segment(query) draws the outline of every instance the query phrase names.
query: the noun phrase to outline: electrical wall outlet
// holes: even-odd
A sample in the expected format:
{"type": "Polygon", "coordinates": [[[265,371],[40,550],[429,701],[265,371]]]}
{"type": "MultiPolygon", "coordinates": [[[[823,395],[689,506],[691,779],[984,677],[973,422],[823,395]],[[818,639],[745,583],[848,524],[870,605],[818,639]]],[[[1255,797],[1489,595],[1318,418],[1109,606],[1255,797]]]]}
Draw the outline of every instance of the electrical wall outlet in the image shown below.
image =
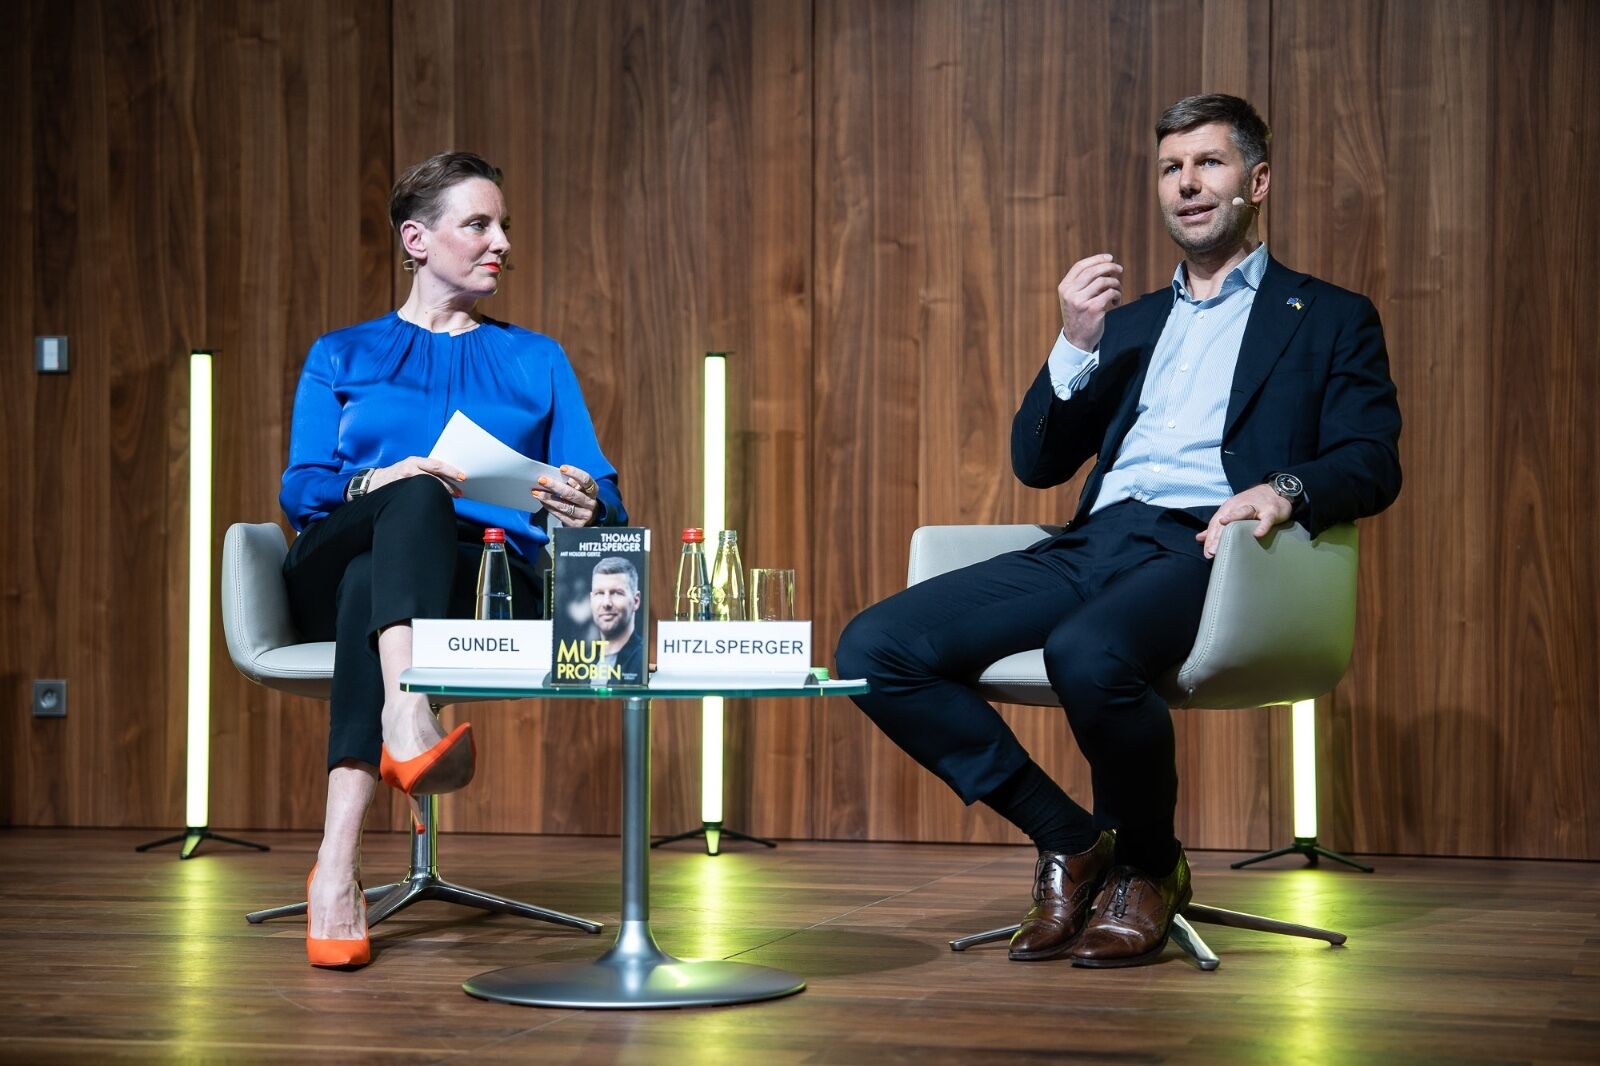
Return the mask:
{"type": "Polygon", "coordinates": [[[63,374],[68,372],[68,337],[63,335],[35,336],[35,368],[38,373],[58,373],[63,374]]]}
{"type": "Polygon", "coordinates": [[[67,681],[64,679],[34,680],[32,711],[34,717],[65,717],[67,712],[67,681]]]}

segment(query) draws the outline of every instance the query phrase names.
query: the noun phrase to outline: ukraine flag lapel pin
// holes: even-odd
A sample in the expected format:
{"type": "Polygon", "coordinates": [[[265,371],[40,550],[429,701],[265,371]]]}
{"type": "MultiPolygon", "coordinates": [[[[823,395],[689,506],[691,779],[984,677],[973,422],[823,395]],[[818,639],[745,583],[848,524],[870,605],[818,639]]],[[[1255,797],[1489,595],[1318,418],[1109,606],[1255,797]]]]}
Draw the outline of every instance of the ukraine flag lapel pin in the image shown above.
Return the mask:
{"type": "Polygon", "coordinates": [[[1303,310],[1305,304],[1297,297],[1289,297],[1286,302],[1287,306],[1291,307],[1297,311],[1303,310]]]}

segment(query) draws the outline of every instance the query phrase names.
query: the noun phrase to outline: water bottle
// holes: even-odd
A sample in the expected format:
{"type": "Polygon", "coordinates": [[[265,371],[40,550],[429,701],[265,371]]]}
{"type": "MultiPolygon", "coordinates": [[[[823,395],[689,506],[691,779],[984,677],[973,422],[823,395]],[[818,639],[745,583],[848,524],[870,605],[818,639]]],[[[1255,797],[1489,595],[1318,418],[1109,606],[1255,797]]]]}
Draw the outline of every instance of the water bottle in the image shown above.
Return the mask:
{"type": "Polygon", "coordinates": [[[709,621],[711,610],[711,588],[706,558],[703,548],[704,532],[701,528],[691,527],[683,530],[682,537],[683,546],[678,573],[674,605],[674,619],[680,621],[709,621]]]}
{"type": "Polygon", "coordinates": [[[724,530],[719,533],[718,548],[712,570],[711,585],[712,594],[711,617],[717,621],[744,621],[747,617],[743,566],[739,550],[736,531],[724,530]]]}
{"type": "Polygon", "coordinates": [[[501,528],[491,527],[485,529],[483,536],[483,550],[477,584],[477,597],[476,618],[482,620],[508,620],[512,618],[512,590],[509,564],[505,546],[505,531],[501,528]]]}

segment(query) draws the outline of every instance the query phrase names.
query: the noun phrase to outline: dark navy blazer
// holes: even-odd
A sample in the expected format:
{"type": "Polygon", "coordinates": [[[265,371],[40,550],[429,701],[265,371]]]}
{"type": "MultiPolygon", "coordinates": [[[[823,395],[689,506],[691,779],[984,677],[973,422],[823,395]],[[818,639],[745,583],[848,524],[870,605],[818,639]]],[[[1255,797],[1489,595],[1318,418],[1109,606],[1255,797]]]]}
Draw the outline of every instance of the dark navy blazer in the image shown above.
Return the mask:
{"type": "MultiPolygon", "coordinates": [[[[1222,442],[1222,465],[1234,492],[1242,491],[1281,471],[1297,476],[1304,484],[1308,503],[1296,515],[1315,535],[1329,526],[1378,513],[1394,501],[1402,485],[1397,441],[1402,423],[1377,310],[1367,298],[1269,261],[1243,335],[1226,414],[1222,442]]],[[[1107,313],[1097,368],[1086,385],[1064,402],[1054,394],[1047,363],[1023,398],[1012,427],[1012,463],[1017,477],[1030,487],[1047,488],[1069,480],[1089,456],[1097,458],[1079,500],[1075,522],[1086,517],[1127,433],[1135,422],[1145,375],[1175,298],[1171,285],[1107,313]]]]}

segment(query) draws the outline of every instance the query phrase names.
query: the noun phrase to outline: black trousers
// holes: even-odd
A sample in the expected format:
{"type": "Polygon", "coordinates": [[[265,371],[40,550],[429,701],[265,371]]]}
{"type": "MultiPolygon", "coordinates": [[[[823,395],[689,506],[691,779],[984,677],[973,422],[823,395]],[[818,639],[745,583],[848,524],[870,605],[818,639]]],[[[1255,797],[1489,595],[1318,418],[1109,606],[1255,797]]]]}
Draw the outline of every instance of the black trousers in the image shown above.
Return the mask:
{"type": "MultiPolygon", "coordinates": [[[[434,477],[418,476],[400,480],[337,508],[326,518],[308,525],[292,543],[283,565],[294,623],[304,639],[336,641],[328,752],[328,768],[348,759],[377,766],[381,755],[384,691],[376,638],[382,627],[416,618],[473,617],[483,528],[457,518],[449,490],[434,477]]],[[[543,582],[534,567],[509,551],[515,617],[539,618],[543,582]]]]}
{"type": "Polygon", "coordinates": [[[1170,710],[1153,685],[1188,655],[1196,634],[1211,566],[1193,536],[1204,528],[1210,512],[1165,510],[1126,500],[1043,542],[912,586],[863,612],[843,632],[836,655],[840,676],[867,678],[872,692],[852,699],[896,744],[944,781],[968,804],[981,800],[1027,763],[1029,756],[1000,715],[967,684],[992,662],[1012,653],[1043,646],[1048,676],[1092,772],[1094,828],[1119,828],[1119,854],[1176,853],[1173,825],[1177,780],[1170,710]]]}

